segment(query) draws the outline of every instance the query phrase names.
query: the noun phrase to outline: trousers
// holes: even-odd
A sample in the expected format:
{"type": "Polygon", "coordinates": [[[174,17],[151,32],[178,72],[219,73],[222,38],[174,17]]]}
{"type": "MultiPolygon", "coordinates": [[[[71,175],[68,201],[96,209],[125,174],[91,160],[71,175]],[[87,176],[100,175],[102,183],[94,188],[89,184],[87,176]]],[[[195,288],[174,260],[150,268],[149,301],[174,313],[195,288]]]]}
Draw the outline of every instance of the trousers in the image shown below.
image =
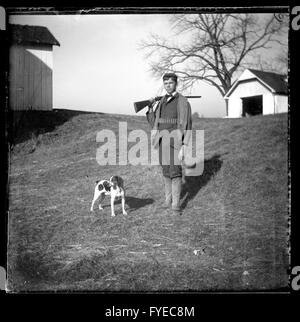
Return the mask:
{"type": "Polygon", "coordinates": [[[182,178],[180,177],[169,178],[164,176],[165,196],[165,201],[166,205],[170,205],[174,211],[180,211],[180,199],[182,184],[182,178]]]}
{"type": "Polygon", "coordinates": [[[163,145],[161,141],[160,140],[159,147],[159,161],[162,168],[162,172],[164,177],[173,178],[178,177],[182,177],[182,167],[181,165],[174,162],[174,158],[178,155],[178,149],[174,148],[174,144],[171,143],[169,147],[170,152],[169,159],[169,164],[163,164],[163,159],[166,159],[166,151],[165,153],[166,148],[163,145]]]}

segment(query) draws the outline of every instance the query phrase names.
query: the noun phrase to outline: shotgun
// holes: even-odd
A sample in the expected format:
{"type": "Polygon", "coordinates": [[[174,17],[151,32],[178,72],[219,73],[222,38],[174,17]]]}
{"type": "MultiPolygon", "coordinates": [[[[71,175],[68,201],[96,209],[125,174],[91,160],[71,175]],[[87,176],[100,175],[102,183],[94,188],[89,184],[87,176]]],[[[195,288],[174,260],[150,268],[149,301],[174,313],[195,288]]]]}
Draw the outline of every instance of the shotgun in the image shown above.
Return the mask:
{"type": "MultiPolygon", "coordinates": [[[[150,100],[146,100],[142,101],[134,102],[134,108],[136,113],[137,113],[141,110],[145,108],[145,107],[150,105],[150,100]]],[[[201,98],[201,96],[184,96],[187,98],[201,98]]],[[[155,101],[159,101],[163,96],[158,96],[154,98],[155,101]]]]}

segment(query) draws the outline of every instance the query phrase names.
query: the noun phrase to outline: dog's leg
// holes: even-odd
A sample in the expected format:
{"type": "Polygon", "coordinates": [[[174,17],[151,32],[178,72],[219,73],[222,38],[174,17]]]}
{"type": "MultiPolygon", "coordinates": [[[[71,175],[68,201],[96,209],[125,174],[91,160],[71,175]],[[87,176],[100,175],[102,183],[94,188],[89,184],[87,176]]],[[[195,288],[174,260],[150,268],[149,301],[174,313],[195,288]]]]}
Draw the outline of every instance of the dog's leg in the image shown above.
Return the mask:
{"type": "Polygon", "coordinates": [[[100,193],[97,188],[97,186],[95,189],[94,196],[90,210],[91,211],[93,211],[95,201],[97,200],[100,195],[100,193]]]}
{"type": "Polygon", "coordinates": [[[112,194],[111,197],[111,216],[114,217],[115,216],[114,207],[115,196],[112,194]]]}
{"type": "Polygon", "coordinates": [[[127,213],[125,209],[125,196],[124,191],[121,196],[122,200],[122,209],[123,215],[127,215],[127,213]]]}
{"type": "Polygon", "coordinates": [[[105,197],[105,193],[103,193],[100,195],[99,204],[99,210],[103,210],[103,208],[101,204],[101,203],[104,199],[105,197]]]}

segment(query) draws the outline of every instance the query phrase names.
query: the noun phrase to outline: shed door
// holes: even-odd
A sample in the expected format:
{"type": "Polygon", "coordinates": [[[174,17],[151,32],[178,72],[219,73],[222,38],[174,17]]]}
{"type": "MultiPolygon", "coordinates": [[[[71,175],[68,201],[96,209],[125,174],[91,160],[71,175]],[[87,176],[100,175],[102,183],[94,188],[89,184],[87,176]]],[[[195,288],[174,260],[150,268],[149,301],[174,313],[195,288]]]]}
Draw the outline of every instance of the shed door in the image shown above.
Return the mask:
{"type": "Polygon", "coordinates": [[[261,95],[257,96],[246,97],[242,98],[242,110],[243,108],[242,116],[249,116],[261,114],[263,113],[263,96],[261,95]]]}

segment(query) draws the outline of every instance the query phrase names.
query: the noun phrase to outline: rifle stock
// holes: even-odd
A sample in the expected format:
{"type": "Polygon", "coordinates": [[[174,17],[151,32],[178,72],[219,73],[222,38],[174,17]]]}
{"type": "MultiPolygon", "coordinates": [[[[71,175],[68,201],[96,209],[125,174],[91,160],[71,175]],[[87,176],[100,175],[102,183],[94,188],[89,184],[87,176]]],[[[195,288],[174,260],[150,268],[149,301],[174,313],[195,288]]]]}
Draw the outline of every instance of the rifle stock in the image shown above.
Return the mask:
{"type": "MultiPolygon", "coordinates": [[[[136,113],[137,113],[143,109],[147,106],[149,106],[151,104],[150,100],[144,100],[142,101],[134,102],[134,108],[136,113]]],[[[187,98],[201,98],[201,96],[184,96],[187,98]]],[[[157,96],[156,98],[155,96],[155,101],[161,100],[160,99],[164,96],[157,96]]]]}
{"type": "MultiPolygon", "coordinates": [[[[134,102],[134,108],[136,113],[137,113],[141,110],[145,108],[145,107],[150,105],[150,100],[146,100],[142,101],[134,102]]],[[[157,96],[159,97],[155,97],[155,101],[159,100],[163,97],[161,96],[157,96]]]]}

